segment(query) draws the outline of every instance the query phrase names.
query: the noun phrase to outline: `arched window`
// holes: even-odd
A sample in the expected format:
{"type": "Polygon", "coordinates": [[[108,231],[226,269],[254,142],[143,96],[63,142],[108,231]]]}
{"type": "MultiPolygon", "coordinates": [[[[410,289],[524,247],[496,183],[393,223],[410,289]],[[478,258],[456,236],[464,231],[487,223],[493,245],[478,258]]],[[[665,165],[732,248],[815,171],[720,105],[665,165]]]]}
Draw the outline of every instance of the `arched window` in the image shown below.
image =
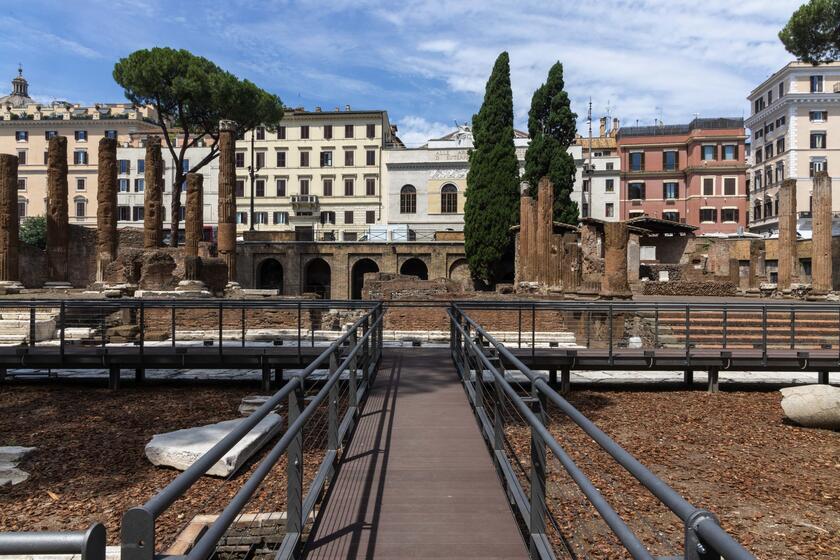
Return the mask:
{"type": "Polygon", "coordinates": [[[441,212],[445,214],[457,213],[457,198],[458,196],[457,187],[451,184],[446,184],[441,189],[441,212]]]}
{"type": "Polygon", "coordinates": [[[416,214],[416,188],[411,185],[405,185],[401,188],[400,195],[400,214],[416,214]]]}
{"type": "Polygon", "coordinates": [[[754,221],[762,219],[761,218],[761,214],[762,208],[761,203],[760,201],[756,201],[754,205],[753,219],[754,221]]]}
{"type": "Polygon", "coordinates": [[[74,199],[75,207],[75,217],[79,219],[84,219],[87,214],[87,199],[83,197],[77,197],[74,199]]]}

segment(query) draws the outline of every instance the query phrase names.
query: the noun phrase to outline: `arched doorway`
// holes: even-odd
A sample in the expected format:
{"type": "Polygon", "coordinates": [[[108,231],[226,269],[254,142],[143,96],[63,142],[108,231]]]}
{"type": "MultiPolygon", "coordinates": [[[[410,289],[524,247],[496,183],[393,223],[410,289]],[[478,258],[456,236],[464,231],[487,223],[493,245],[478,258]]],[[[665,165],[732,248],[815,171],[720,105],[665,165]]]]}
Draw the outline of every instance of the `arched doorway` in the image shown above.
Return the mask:
{"type": "Polygon", "coordinates": [[[401,265],[400,274],[406,275],[415,276],[422,280],[428,280],[428,270],[426,265],[420,258],[410,258],[401,265]]]}
{"type": "Polygon", "coordinates": [[[304,292],[316,293],[323,299],[330,299],[331,277],[331,270],[329,265],[323,258],[315,258],[308,263],[305,270],[304,281],[304,292]]]}
{"type": "Polygon", "coordinates": [[[352,267],[351,280],[351,298],[355,300],[362,299],[362,295],[364,284],[364,274],[379,272],[379,267],[374,261],[368,258],[363,258],[356,262],[352,267]]]}
{"type": "Polygon", "coordinates": [[[278,289],[282,295],[283,287],[283,267],[275,258],[268,258],[260,264],[258,272],[258,282],[257,287],[260,289],[278,289]]]}
{"type": "Polygon", "coordinates": [[[465,291],[473,289],[473,284],[468,263],[466,259],[458,259],[451,264],[449,271],[449,279],[456,283],[465,291]]]}

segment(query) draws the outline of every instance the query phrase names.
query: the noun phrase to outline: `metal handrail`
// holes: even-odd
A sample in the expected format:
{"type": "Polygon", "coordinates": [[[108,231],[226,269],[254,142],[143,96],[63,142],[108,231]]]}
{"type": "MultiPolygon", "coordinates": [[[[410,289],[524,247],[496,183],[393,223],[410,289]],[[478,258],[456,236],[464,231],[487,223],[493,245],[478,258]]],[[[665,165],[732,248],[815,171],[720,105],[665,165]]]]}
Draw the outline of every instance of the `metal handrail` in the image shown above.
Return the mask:
{"type": "Polygon", "coordinates": [[[18,532],[0,533],[0,556],[11,555],[63,554],[80,554],[82,560],[106,560],[106,528],[100,523],[94,523],[85,532],[18,532]]]}
{"type": "MultiPolygon", "coordinates": [[[[301,389],[305,380],[326,360],[333,354],[339,351],[348,339],[354,338],[358,329],[364,327],[366,332],[355,344],[342,364],[345,369],[350,359],[355,357],[361,347],[366,345],[372,336],[374,341],[372,359],[373,364],[378,363],[381,353],[383,311],[381,304],[377,304],[373,309],[359,319],[340,337],[328,347],[301,372],[290,379],[282,388],[244,420],[232,431],[204,454],[163,489],[141,506],[131,508],[123,516],[121,526],[122,560],[151,560],[154,556],[155,520],[180,497],[223,456],[254,428],[257,424],[294,391],[301,389]]],[[[288,445],[286,435],[299,431],[303,422],[290,426],[281,440],[288,445]]]]}
{"type": "MultiPolygon", "coordinates": [[[[686,558],[697,558],[697,550],[688,550],[691,546],[708,545],[729,560],[755,560],[753,556],[719,526],[715,517],[709,512],[693,506],[671,487],[659,478],[628,452],[621,447],[553,389],[543,378],[535,374],[502,344],[497,341],[456,305],[448,313],[453,327],[463,339],[465,346],[475,353],[477,347],[454,314],[455,313],[474,329],[478,335],[492,345],[502,359],[501,364],[507,362],[524,374],[529,380],[533,388],[557,406],[589,436],[658,499],[686,524],[686,558]],[[689,542],[694,534],[700,537],[696,542],[689,542]]],[[[648,558],[650,553],[639,555],[627,545],[636,545],[624,531],[627,525],[617,524],[613,516],[618,514],[605,502],[597,503],[598,499],[604,500],[583,474],[577,475],[567,468],[568,457],[547,429],[525,405],[504,377],[504,366],[500,373],[482,351],[477,354],[514,402],[532,426],[553,450],[574,480],[590,500],[634,558],[648,558]]],[[[483,372],[476,372],[477,377],[483,372]]]]}

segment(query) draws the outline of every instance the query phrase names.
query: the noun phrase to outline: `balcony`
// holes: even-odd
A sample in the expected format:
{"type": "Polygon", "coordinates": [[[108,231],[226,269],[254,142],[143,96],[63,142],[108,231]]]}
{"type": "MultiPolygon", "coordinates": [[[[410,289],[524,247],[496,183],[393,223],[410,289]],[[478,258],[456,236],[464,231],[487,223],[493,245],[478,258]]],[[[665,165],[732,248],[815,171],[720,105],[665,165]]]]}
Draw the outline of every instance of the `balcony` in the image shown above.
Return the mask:
{"type": "Polygon", "coordinates": [[[290,199],[291,205],[296,214],[307,213],[313,213],[317,211],[319,206],[319,200],[317,195],[305,195],[300,194],[296,195],[292,195],[290,199]]]}

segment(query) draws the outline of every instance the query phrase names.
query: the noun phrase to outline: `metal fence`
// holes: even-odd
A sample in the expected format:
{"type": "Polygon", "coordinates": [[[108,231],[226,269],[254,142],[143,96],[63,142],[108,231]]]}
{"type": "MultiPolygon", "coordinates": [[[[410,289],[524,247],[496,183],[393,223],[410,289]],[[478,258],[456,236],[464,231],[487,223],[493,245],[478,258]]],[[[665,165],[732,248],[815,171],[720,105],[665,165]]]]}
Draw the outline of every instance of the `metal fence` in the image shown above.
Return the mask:
{"type": "Polygon", "coordinates": [[[526,531],[532,558],[555,558],[556,548],[565,548],[571,558],[576,556],[547,504],[547,472],[550,452],[597,512],[626,552],[634,558],[651,560],[655,557],[634,531],[630,528],[558,441],[547,426],[546,415],[549,404],[561,411],[581,429],[603,450],[682,521],[684,528],[683,559],[692,560],[724,557],[728,559],[753,559],[752,555],[723,530],[712,513],[693,506],[615,442],[548,385],[543,378],[535,374],[503,345],[490,335],[459,306],[455,305],[448,311],[451,323],[450,351],[479,420],[482,433],[492,450],[494,461],[503,479],[515,511],[526,531]],[[511,407],[530,434],[529,468],[523,468],[523,462],[516,457],[506,433],[505,410],[511,407]],[[525,378],[526,383],[519,387],[507,375],[505,363],[517,369],[525,378]],[[547,536],[550,525],[558,532],[556,544],[547,536]],[[524,472],[518,477],[515,464],[524,472]]]}
{"type": "Polygon", "coordinates": [[[16,532],[0,533],[0,556],[9,555],[73,554],[80,554],[83,560],[106,560],[106,529],[101,523],[95,523],[84,532],[16,532]]]}

